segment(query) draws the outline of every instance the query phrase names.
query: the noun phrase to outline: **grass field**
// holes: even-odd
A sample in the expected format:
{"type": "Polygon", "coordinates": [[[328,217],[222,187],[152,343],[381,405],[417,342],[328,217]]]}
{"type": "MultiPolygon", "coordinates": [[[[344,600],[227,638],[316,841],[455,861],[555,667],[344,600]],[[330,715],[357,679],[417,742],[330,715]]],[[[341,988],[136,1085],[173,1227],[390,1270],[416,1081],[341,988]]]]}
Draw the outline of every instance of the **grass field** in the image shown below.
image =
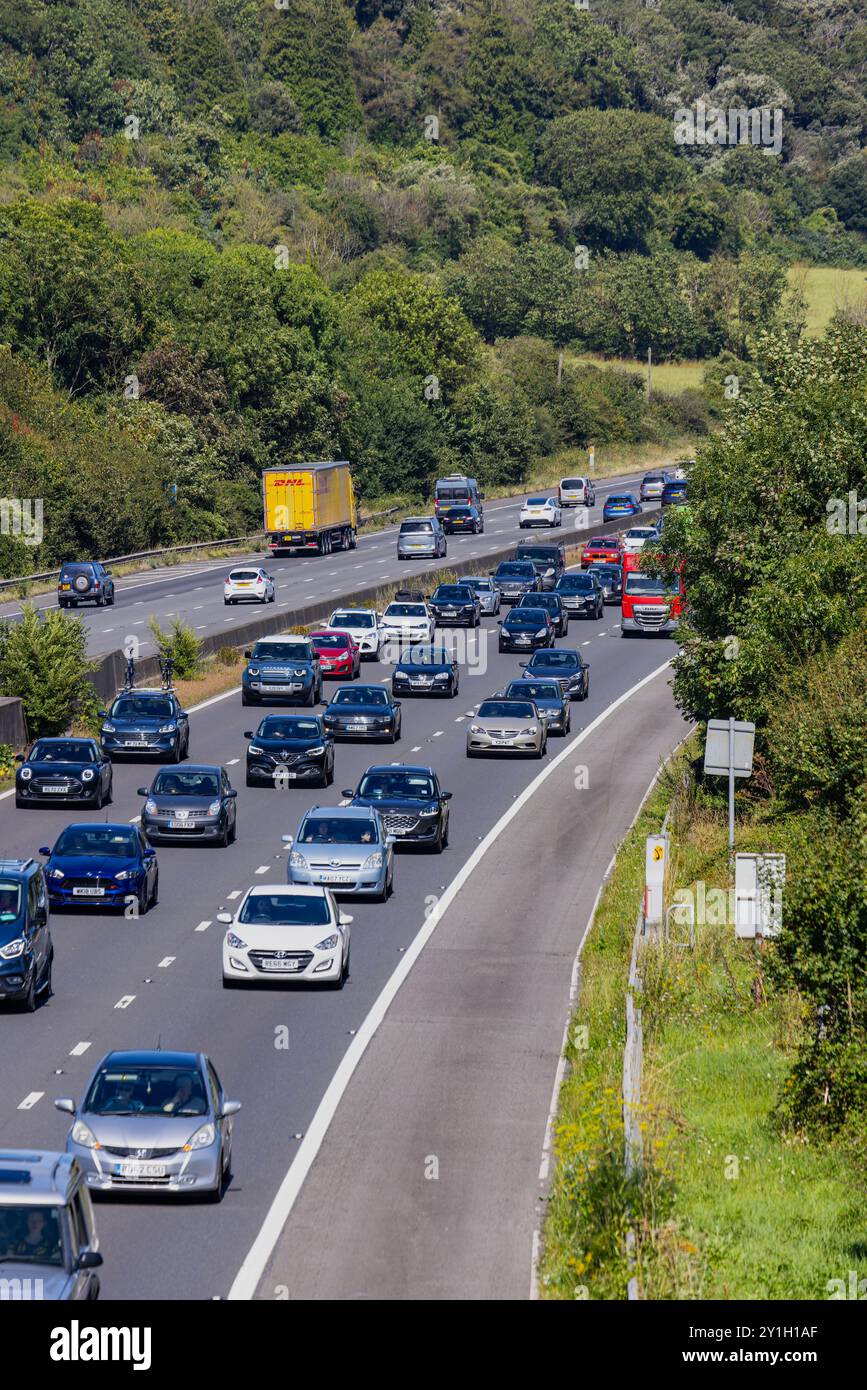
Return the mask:
{"type": "Polygon", "coordinates": [[[867,271],[860,269],[842,269],[831,267],[810,267],[798,264],[789,270],[789,284],[803,290],[807,301],[807,313],[806,332],[813,337],[821,335],[836,310],[850,304],[854,305],[864,301],[867,291],[867,271]]]}
{"type": "MultiPolygon", "coordinates": [[[[678,362],[653,363],[651,385],[653,390],[676,395],[687,388],[702,388],[705,362],[687,360],[678,362]]],[[[616,368],[636,373],[646,380],[647,366],[646,361],[625,358],[607,359],[597,354],[584,354],[577,356],[567,353],[567,358],[574,363],[589,363],[598,367],[616,368]]]]}

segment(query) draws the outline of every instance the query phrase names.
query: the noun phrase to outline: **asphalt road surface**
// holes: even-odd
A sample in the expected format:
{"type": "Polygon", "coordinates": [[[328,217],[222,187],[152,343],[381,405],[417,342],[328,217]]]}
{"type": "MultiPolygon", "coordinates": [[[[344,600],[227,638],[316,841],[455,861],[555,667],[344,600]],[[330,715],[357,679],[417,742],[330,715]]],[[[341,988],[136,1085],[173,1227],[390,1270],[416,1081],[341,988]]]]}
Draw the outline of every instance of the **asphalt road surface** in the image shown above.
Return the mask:
{"type": "MultiPolygon", "coordinates": [[[[191,846],[159,848],[160,903],[140,921],[89,913],[52,915],[55,996],[32,1014],[0,1014],[7,1057],[15,1061],[0,1074],[0,1141],[4,1146],[62,1148],[68,1121],[52,1107],[55,1095],[80,1095],[93,1066],[111,1048],[156,1047],[204,1050],[212,1056],[229,1094],[244,1104],[235,1126],[232,1183],[219,1208],[154,1198],[99,1201],[97,1215],[104,1256],[103,1297],[126,1299],[196,1299],[227,1295],[341,1058],[399,960],[425,923],[425,907],[449,885],[486,833],[539,770],[538,762],[465,759],[466,714],[518,672],[517,657],[497,654],[494,622],[488,618],[472,644],[457,700],[404,700],[402,740],[396,745],[338,744],[335,785],[324,792],[246,789],[243,730],[255,725],[257,711],[242,708],[238,691],[212,701],[191,716],[191,758],[225,764],[238,790],[238,842],[224,850],[191,846]],[[303,810],[318,800],[333,805],[370,763],[389,760],[429,762],[452,793],[450,846],[441,857],[403,852],[397,856],[394,897],[385,905],[352,903],[352,977],[341,993],[278,985],[225,993],[221,987],[219,910],[229,909],[249,884],[285,881],[284,832],[295,833],[303,810]],[[276,1045],[283,1027],[288,1029],[289,1049],[276,1045]]],[[[621,641],[618,608],[607,608],[602,620],[574,621],[561,645],[581,645],[592,665],[590,698],[572,705],[573,735],[675,652],[665,638],[621,641]]],[[[150,780],[154,765],[116,764],[114,804],[100,815],[69,809],[16,811],[10,794],[0,800],[0,835],[6,855],[32,855],[71,821],[90,818],[130,821],[142,808],[134,789],[150,780]]],[[[615,782],[617,799],[628,819],[646,788],[646,757],[630,773],[629,759],[615,782]]],[[[671,710],[671,693],[662,677],[653,683],[657,701],[671,710]]],[[[598,745],[595,732],[586,740],[580,760],[591,765],[598,745]]],[[[387,669],[370,663],[362,669],[367,680],[388,680],[387,669]]],[[[601,877],[613,845],[599,846],[596,868],[601,877]]],[[[649,725],[649,761],[659,754],[649,725]]]]}
{"type": "MultiPolygon", "coordinates": [[[[407,581],[441,567],[444,561],[397,561],[397,526],[359,537],[357,550],[322,556],[266,558],[265,564],[276,581],[276,605],[244,604],[225,607],[221,582],[235,563],[256,563],[256,556],[203,561],[117,579],[115,606],[97,609],[89,603],[71,611],[83,617],[89,629],[88,651],[94,656],[125,647],[129,637],[137,638],[140,656],[154,655],[155,648],[147,623],[154,615],[163,626],[177,614],[203,635],[225,631],[227,645],[232,643],[232,631],[260,612],[287,610],[322,600],[324,610],[337,606],[359,589],[377,583],[407,581]]],[[[585,508],[564,510],[562,529],[520,531],[517,521],[524,497],[491,501],[485,508],[485,532],[478,536],[449,536],[447,562],[479,557],[481,572],[486,572],[484,557],[516,540],[572,538],[588,535],[586,524],[601,523],[603,502],[609,493],[640,482],[643,473],[602,481],[597,488],[597,504],[587,516],[585,508]]],[[[0,617],[16,617],[22,610],[18,600],[0,604],[0,617]]],[[[33,600],[39,610],[57,607],[53,593],[33,600]]]]}

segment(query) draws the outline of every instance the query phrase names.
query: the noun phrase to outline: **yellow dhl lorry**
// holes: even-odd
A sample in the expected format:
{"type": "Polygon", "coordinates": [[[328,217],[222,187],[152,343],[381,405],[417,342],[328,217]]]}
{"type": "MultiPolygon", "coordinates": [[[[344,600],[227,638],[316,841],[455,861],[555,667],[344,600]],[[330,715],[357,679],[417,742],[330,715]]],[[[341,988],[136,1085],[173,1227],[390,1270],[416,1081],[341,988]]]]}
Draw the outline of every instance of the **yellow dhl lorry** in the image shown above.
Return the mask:
{"type": "Polygon", "coordinates": [[[269,552],[272,556],[297,551],[327,554],[340,549],[355,549],[357,542],[357,511],[350,466],[346,461],[288,465],[266,469],[263,473],[264,524],[269,552]]]}

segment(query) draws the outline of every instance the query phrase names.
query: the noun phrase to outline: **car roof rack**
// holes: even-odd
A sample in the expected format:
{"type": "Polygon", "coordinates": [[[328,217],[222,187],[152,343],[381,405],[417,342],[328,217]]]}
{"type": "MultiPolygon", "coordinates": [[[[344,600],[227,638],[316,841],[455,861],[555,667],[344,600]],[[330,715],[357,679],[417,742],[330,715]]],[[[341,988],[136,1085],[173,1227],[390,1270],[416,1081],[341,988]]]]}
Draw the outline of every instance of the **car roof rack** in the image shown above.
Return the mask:
{"type": "Polygon", "coordinates": [[[136,682],[134,657],[130,654],[127,658],[123,686],[118,690],[117,695],[135,692],[160,693],[175,693],[173,678],[173,659],[169,657],[160,657],[159,661],[161,684],[159,688],[137,686],[136,682]]]}

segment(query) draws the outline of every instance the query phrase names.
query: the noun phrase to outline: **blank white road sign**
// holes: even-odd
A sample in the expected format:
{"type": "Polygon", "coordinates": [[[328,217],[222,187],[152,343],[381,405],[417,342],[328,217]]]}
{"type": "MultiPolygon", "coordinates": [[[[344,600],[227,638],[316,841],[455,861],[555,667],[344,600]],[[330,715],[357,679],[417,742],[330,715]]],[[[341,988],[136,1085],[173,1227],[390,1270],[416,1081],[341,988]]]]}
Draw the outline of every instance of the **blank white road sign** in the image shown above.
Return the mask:
{"type": "Polygon", "coordinates": [[[781,853],[754,854],[738,853],[735,857],[735,920],[736,936],[740,938],[769,937],[778,935],[782,921],[782,899],[785,880],[785,855],[781,853]]]}

